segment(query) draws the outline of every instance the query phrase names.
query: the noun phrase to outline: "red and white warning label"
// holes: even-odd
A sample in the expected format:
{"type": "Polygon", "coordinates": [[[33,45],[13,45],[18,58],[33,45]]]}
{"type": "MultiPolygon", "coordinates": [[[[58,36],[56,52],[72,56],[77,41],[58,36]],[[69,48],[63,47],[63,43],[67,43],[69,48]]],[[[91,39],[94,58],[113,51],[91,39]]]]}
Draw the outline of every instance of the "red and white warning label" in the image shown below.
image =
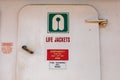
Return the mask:
{"type": "Polygon", "coordinates": [[[69,55],[68,57],[69,53],[68,49],[48,49],[47,52],[47,60],[68,60],[69,59],[69,55]]]}
{"type": "Polygon", "coordinates": [[[2,43],[1,50],[3,54],[9,54],[13,51],[12,50],[13,43],[9,42],[7,43],[2,43]]]}

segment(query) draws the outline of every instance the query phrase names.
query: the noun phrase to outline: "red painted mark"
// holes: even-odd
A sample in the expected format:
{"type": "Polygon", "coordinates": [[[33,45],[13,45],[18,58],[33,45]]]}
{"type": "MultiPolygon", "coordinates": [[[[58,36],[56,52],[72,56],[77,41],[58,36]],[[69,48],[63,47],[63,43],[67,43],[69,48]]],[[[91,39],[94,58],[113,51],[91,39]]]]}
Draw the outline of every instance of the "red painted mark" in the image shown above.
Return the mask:
{"type": "Polygon", "coordinates": [[[2,45],[1,49],[3,54],[9,54],[13,51],[12,50],[13,43],[9,42],[11,43],[2,43],[2,45]]]}

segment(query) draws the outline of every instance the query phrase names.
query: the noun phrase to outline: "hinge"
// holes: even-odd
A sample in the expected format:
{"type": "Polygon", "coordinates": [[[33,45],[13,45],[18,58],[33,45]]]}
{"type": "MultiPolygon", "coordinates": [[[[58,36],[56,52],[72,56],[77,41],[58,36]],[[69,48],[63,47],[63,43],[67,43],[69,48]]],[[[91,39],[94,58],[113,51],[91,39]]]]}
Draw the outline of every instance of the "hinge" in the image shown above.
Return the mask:
{"type": "Polygon", "coordinates": [[[85,22],[90,23],[98,23],[101,29],[102,28],[106,27],[106,26],[108,22],[108,20],[106,19],[100,19],[98,20],[85,20],[85,22]]]}

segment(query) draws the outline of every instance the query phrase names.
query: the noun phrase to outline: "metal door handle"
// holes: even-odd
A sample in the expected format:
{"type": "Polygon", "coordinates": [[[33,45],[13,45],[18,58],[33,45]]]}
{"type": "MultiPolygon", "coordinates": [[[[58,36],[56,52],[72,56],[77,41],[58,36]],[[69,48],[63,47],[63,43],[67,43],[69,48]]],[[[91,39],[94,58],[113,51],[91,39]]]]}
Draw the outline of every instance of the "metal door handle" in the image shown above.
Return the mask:
{"type": "Polygon", "coordinates": [[[85,22],[90,23],[99,23],[100,26],[105,27],[107,25],[108,21],[107,19],[100,19],[96,20],[85,20],[85,22]]]}
{"type": "Polygon", "coordinates": [[[85,20],[85,22],[90,23],[103,23],[101,22],[107,23],[107,20],[100,19],[102,20],[85,20]]]}
{"type": "Polygon", "coordinates": [[[31,50],[29,49],[28,49],[26,45],[23,45],[22,48],[24,50],[31,54],[35,53],[31,50]]]}

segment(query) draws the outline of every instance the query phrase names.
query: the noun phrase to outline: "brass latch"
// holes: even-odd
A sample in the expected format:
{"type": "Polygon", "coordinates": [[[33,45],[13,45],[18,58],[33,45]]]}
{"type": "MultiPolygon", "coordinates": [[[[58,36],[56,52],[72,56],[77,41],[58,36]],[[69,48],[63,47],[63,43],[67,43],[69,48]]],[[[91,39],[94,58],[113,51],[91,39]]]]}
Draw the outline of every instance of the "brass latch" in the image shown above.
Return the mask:
{"type": "Polygon", "coordinates": [[[85,20],[85,22],[90,23],[98,23],[99,25],[99,26],[103,28],[104,26],[105,28],[108,22],[108,20],[106,19],[100,19],[98,20],[85,20]]]}

